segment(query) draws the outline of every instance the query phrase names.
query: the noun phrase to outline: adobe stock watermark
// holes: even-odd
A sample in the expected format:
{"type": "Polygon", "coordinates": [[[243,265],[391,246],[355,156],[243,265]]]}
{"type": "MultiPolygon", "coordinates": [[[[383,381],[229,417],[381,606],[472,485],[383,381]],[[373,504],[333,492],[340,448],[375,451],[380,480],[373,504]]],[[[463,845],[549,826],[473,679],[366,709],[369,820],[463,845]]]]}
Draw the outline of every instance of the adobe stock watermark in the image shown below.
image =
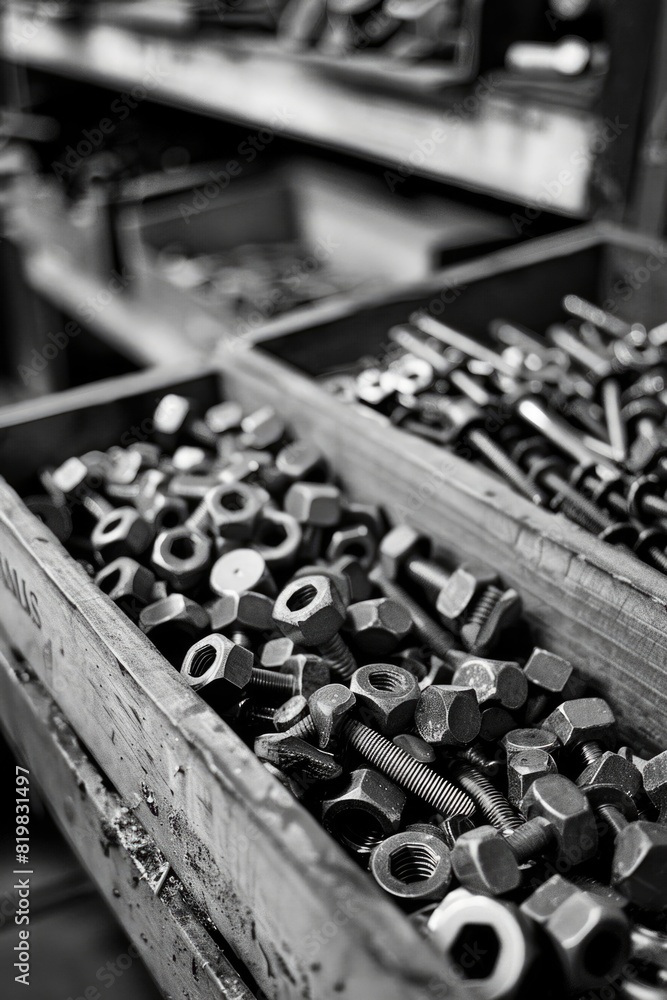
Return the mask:
{"type": "Polygon", "coordinates": [[[586,147],[579,147],[572,151],[567,161],[568,165],[559,171],[557,177],[541,182],[543,194],[539,199],[540,206],[524,206],[523,214],[516,212],[511,214],[510,219],[516,231],[520,234],[546,212],[552,210],[564,193],[576,180],[583,170],[588,169],[595,159],[603,153],[629,127],[629,123],[622,123],[617,116],[613,119],[606,118],[597,132],[586,147]]]}

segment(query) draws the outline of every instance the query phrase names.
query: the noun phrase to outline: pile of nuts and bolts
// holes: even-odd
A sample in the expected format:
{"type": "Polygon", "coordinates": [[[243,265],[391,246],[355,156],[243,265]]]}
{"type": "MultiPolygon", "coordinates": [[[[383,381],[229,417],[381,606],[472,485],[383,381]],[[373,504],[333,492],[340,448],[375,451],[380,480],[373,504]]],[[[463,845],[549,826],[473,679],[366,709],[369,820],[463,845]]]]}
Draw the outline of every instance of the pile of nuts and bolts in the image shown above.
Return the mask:
{"type": "Polygon", "coordinates": [[[542,648],[531,648],[518,594],[486,566],[454,563],[405,523],[389,528],[377,506],[350,501],[332,479],[325,458],[308,441],[290,439],[280,418],[268,407],[244,417],[236,403],[224,401],[200,415],[192,400],[169,394],[157,405],[152,440],[83,454],[41,474],[45,492],[30,502],[107,594],[150,638],[190,686],[249,744],[272,775],[323,825],[481,997],[517,996],[538,968],[568,996],[613,985],[621,997],[667,987],[667,940],[663,936],[667,886],[667,751],[646,759],[620,741],[613,712],[567,660],[542,648]]]}
{"type": "Polygon", "coordinates": [[[485,343],[449,326],[425,312],[414,313],[409,322],[388,331],[388,345],[381,358],[362,359],[348,372],[324,378],[326,388],[345,401],[365,404],[408,431],[491,468],[526,499],[560,513],[602,539],[631,551],[655,568],[667,572],[667,324],[648,330],[641,324],[627,322],[574,294],[562,299],[564,322],[554,323],[542,334],[500,318],[491,322],[485,343]]]}

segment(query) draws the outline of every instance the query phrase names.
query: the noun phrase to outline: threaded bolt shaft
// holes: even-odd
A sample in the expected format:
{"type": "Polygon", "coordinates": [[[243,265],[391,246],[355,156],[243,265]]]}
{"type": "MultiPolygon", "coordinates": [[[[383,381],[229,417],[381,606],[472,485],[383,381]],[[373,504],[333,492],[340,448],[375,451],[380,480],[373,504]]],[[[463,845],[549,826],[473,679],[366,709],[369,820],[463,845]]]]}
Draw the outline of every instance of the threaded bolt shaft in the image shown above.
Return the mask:
{"type": "Polygon", "coordinates": [[[308,716],[285,731],[285,735],[295,737],[306,740],[314,739],[317,735],[315,724],[311,716],[308,716]]]}
{"type": "Polygon", "coordinates": [[[399,586],[385,577],[376,567],[372,574],[372,578],[384,596],[403,604],[411,616],[414,630],[424,644],[444,660],[451,651],[457,647],[457,641],[452,634],[437,624],[412,597],[399,586]]]}
{"type": "Polygon", "coordinates": [[[510,483],[516,491],[536,504],[541,505],[544,501],[544,495],[540,489],[509,455],[500,448],[482,429],[474,428],[467,432],[467,440],[489,463],[504,478],[510,483]]]}
{"type": "Polygon", "coordinates": [[[617,808],[611,805],[600,805],[595,810],[596,814],[606,822],[614,834],[618,834],[628,825],[628,821],[617,808]]]}
{"type": "Polygon", "coordinates": [[[599,742],[592,740],[579,744],[578,749],[585,766],[587,766],[594,763],[602,757],[604,752],[603,748],[599,742]]]}
{"type": "Polygon", "coordinates": [[[498,790],[479,769],[462,760],[452,760],[449,766],[449,770],[458,783],[463,787],[475,804],[478,810],[489,823],[503,832],[516,829],[523,824],[523,820],[498,790]]]}
{"type": "Polygon", "coordinates": [[[553,842],[554,834],[549,822],[542,817],[538,817],[527,821],[513,831],[507,838],[507,842],[519,863],[524,863],[542,854],[553,842]]]}
{"type": "Polygon", "coordinates": [[[450,579],[451,574],[432,561],[417,557],[413,557],[407,561],[405,568],[409,577],[418,584],[431,596],[437,596],[450,579]]]}
{"type": "Polygon", "coordinates": [[[208,506],[204,497],[199,503],[185,521],[183,525],[190,530],[199,534],[205,534],[210,522],[208,506]]]}
{"type": "Polygon", "coordinates": [[[493,777],[498,773],[499,765],[497,761],[492,759],[485,753],[481,747],[473,745],[457,751],[456,755],[459,759],[464,760],[475,767],[486,777],[493,777]]]}
{"type": "Polygon", "coordinates": [[[342,733],[344,740],[368,762],[400,787],[446,817],[457,815],[472,815],[476,808],[468,795],[403,749],[357,720],[347,719],[343,726],[342,733]]]}
{"type": "Polygon", "coordinates": [[[340,678],[347,681],[357,669],[357,664],[351,652],[339,634],[337,634],[325,643],[319,645],[318,650],[323,658],[325,659],[333,672],[340,678]]]}
{"type": "Polygon", "coordinates": [[[253,667],[249,685],[249,693],[261,703],[277,700],[281,702],[297,694],[295,678],[290,675],[277,673],[274,671],[253,667]]]}

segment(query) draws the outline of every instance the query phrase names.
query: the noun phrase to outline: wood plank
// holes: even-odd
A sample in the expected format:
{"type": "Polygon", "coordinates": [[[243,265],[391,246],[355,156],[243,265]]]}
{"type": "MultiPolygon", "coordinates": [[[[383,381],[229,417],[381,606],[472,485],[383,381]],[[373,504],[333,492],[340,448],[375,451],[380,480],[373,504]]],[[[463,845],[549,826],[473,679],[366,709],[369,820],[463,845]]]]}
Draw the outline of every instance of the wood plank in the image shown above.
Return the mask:
{"type": "Polygon", "coordinates": [[[0,725],[30,770],[31,783],[36,785],[64,835],[88,872],[165,995],[187,997],[191,1000],[254,1000],[252,994],[188,901],[188,892],[170,870],[168,862],[122,799],[108,787],[106,780],[76,738],[66,720],[43,687],[21,661],[10,662],[0,654],[0,725]]]}
{"type": "MultiPolygon", "coordinates": [[[[392,1000],[422,996],[430,981],[452,986],[454,976],[403,918],[319,826],[270,775],[224,723],[181,680],[142,633],[119,613],[7,486],[0,486],[0,619],[10,634],[9,643],[24,655],[100,765],[226,939],[233,944],[267,996],[329,998],[340,991],[392,1000]],[[337,933],[323,941],[333,923],[337,933]]],[[[81,410],[80,424],[90,423],[105,410],[81,410]]]]}
{"type": "Polygon", "coordinates": [[[547,205],[550,211],[585,219],[590,211],[589,188],[595,156],[592,150],[601,124],[595,115],[580,109],[550,105],[482,84],[470,113],[456,104],[462,94],[447,98],[447,92],[415,98],[368,89],[364,91],[279,49],[275,44],[248,44],[171,38],[105,25],[76,26],[44,18],[37,21],[15,4],[5,17],[1,45],[4,57],[14,62],[124,90],[142,84],[151,100],[273,129],[277,133],[348,151],[386,164],[403,166],[407,175],[425,175],[528,205],[547,205]],[[571,180],[555,200],[548,192],[563,170],[569,173],[571,180]],[[586,158],[586,167],[571,168],[574,152],[586,158]]]}

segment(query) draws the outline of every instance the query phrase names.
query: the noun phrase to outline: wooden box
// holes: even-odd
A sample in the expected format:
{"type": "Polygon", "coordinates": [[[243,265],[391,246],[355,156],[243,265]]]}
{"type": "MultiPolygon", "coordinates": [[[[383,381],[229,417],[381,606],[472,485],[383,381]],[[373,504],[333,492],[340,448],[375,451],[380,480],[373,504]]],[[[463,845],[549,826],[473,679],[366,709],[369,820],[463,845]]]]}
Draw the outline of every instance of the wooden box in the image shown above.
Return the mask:
{"type": "MultiPolygon", "coordinates": [[[[0,466],[10,482],[0,482],[0,617],[10,658],[34,672],[111,784],[186,887],[191,898],[242,960],[252,979],[269,998],[328,1000],[337,995],[403,1000],[425,996],[435,986],[459,995],[450,969],[309,814],[304,811],[225,724],[185,683],[140,631],[98,589],[42,523],[30,514],[11,486],[33,493],[36,469],[87,449],[146,437],[156,403],[167,390],[194,395],[205,407],[219,398],[221,380],[217,374],[152,371],[0,410],[0,466]]],[[[211,990],[211,975],[194,954],[188,997],[226,996],[211,990]]],[[[1,685],[18,704],[15,683],[2,675],[1,685]]],[[[132,892],[124,883],[119,892],[132,892]]]]}
{"type": "Polygon", "coordinates": [[[361,496],[381,499],[396,520],[409,520],[458,556],[474,556],[494,565],[523,596],[528,618],[543,644],[570,658],[614,704],[621,723],[650,748],[667,734],[667,578],[634,557],[605,543],[565,519],[530,504],[488,471],[390,425],[386,418],[365,407],[345,405],[327,394],[312,377],[347,366],[363,355],[376,356],[387,346],[386,333],[391,325],[405,320],[415,308],[427,307],[446,322],[473,335],[485,337],[488,321],[501,315],[539,330],[559,318],[563,294],[575,291],[652,326],[667,318],[667,246],[610,226],[587,226],[442,271],[438,281],[368,304],[361,310],[340,309],[317,326],[287,324],[281,337],[271,333],[258,342],[256,351],[236,351],[229,376],[239,394],[249,403],[257,392],[288,414],[299,431],[314,434],[361,496]]]}

